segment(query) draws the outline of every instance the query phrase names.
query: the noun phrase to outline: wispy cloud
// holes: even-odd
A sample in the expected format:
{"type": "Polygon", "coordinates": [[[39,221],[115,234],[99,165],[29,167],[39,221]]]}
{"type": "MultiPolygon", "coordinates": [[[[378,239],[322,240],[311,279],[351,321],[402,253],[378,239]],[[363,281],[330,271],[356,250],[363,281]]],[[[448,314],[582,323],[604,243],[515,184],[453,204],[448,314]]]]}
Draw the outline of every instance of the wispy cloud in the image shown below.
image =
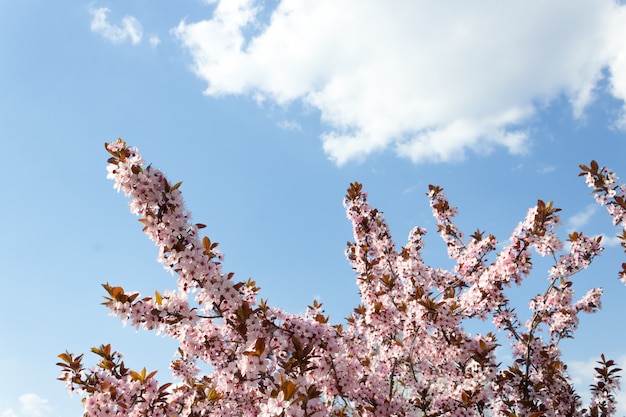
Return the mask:
{"type": "Polygon", "coordinates": [[[581,211],[570,217],[567,221],[567,228],[568,232],[579,231],[586,225],[587,225],[592,217],[597,211],[598,206],[595,204],[590,204],[581,211]]]}
{"type": "MultiPolygon", "coordinates": [[[[597,204],[591,204],[569,218],[566,223],[567,231],[570,233],[576,231],[583,231],[584,227],[588,225],[591,219],[595,214],[599,207],[597,204]]],[[[614,235],[609,235],[601,233],[602,239],[601,244],[605,247],[611,247],[618,246],[623,242],[620,238],[614,235]]]]}
{"type": "Polygon", "coordinates": [[[290,120],[282,120],[278,122],[277,121],[276,126],[280,128],[280,129],[294,131],[302,131],[302,127],[298,122],[290,120]]]}
{"type": "MultiPolygon", "coordinates": [[[[243,94],[284,104],[297,100],[317,109],[328,129],[321,137],[325,151],[338,164],[365,157],[373,152],[391,148],[399,155],[415,162],[462,159],[468,150],[485,154],[500,146],[518,154],[527,150],[528,130],[523,126],[542,105],[563,96],[569,99],[574,117],[581,117],[594,96],[599,81],[606,74],[609,93],[619,100],[626,99],[626,8],[612,0],[555,1],[519,0],[498,3],[496,8],[492,2],[435,2],[424,0],[397,3],[321,0],[314,2],[279,1],[267,22],[257,20],[267,2],[259,0],[218,0],[211,19],[194,23],[182,22],[172,31],[192,55],[195,72],[208,83],[208,95],[243,94]]],[[[626,127],[626,114],[620,118],[626,127]]]]}
{"type": "Polygon", "coordinates": [[[616,236],[611,236],[604,234],[602,234],[602,240],[601,242],[603,246],[608,247],[613,247],[620,246],[623,241],[618,237],[616,236]]]}
{"type": "Polygon", "coordinates": [[[553,166],[549,165],[545,165],[537,169],[537,173],[544,175],[555,171],[557,169],[553,166]]]}
{"type": "Polygon", "coordinates": [[[29,393],[23,395],[19,397],[20,407],[22,414],[34,417],[42,417],[50,413],[51,409],[48,403],[48,400],[44,399],[33,393],[29,393]]]}
{"type": "Polygon", "coordinates": [[[161,42],[160,38],[158,36],[154,35],[152,36],[150,36],[149,41],[150,45],[154,48],[156,48],[161,42]]]}
{"type": "Polygon", "coordinates": [[[19,408],[17,411],[11,408],[0,410],[0,417],[45,417],[51,414],[52,409],[47,400],[33,393],[29,393],[19,396],[19,408]]]}
{"type": "Polygon", "coordinates": [[[121,43],[127,40],[136,45],[141,42],[143,35],[143,29],[141,24],[134,16],[126,16],[122,18],[121,25],[115,25],[110,23],[107,18],[110,9],[104,7],[89,10],[92,16],[90,28],[92,32],[98,33],[108,40],[115,43],[121,43]]]}

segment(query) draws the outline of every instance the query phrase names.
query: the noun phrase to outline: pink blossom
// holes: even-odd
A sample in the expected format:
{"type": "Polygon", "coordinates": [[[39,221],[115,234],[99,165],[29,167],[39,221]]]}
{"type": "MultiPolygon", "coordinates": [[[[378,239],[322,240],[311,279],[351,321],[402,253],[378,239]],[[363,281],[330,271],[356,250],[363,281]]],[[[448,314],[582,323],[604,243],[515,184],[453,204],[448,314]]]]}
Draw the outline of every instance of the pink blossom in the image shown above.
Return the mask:
{"type": "MultiPolygon", "coordinates": [[[[441,187],[430,186],[428,195],[439,233],[455,266],[450,271],[427,266],[421,257],[426,230],[414,227],[404,248],[397,249],[382,213],[370,205],[360,183],[351,184],[344,203],[354,236],[345,253],[354,271],[361,301],[343,325],[333,324],[316,301],[301,316],[289,314],[256,298],[260,290],[252,280],[238,282],[233,274],[222,271],[223,256],[213,241],[199,235],[203,225],[192,223],[178,184],[171,184],[162,172],[145,164],[139,152],[120,141],[106,145],[111,157],[107,175],[130,200],[130,210],[139,216],[145,232],[158,248],[158,262],[177,276],[176,290],[144,296],[105,283],[109,312],[136,327],[155,331],[175,340],[180,345],[170,367],[174,383],[159,385],[154,372],[130,370],[109,344],[92,350],[100,358],[96,367],[83,369],[81,355],[61,354],[61,379],[71,389],[85,395],[84,410],[91,416],[281,416],[314,417],[337,416],[508,416],[513,415],[586,416],[561,359],[560,340],[574,336],[580,312],[596,312],[601,306],[601,289],[592,289],[580,300],[573,303],[573,276],[587,268],[602,249],[599,239],[576,233],[570,235],[567,253],[555,230],[561,223],[554,205],[538,200],[498,253],[496,237],[477,230],[468,238],[453,221],[459,209],[450,205],[441,187]],[[530,318],[522,324],[504,291],[513,285],[522,285],[532,270],[533,250],[542,256],[549,255],[556,260],[548,275],[547,289],[530,300],[530,318]],[[489,320],[510,341],[513,361],[502,366],[494,351],[501,342],[494,333],[472,335],[463,328],[468,319],[489,320]],[[208,364],[211,373],[201,372],[208,364]]],[[[595,199],[606,206],[615,223],[624,225],[625,211],[621,203],[626,191],[610,170],[582,166],[587,184],[596,188],[595,199]]],[[[610,415],[615,413],[614,393],[619,387],[619,378],[612,377],[615,364],[603,358],[590,405],[610,415]]],[[[619,275],[626,282],[626,270],[619,275]]]]}

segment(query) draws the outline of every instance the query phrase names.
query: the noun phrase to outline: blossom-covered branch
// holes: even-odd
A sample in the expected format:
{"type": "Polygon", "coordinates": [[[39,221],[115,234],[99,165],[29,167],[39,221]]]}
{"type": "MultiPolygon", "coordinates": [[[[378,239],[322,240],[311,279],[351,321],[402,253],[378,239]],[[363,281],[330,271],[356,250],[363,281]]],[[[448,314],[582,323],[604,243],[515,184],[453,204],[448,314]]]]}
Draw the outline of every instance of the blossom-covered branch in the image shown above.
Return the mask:
{"type": "MultiPolygon", "coordinates": [[[[101,359],[93,369],[83,367],[83,355],[60,354],[61,376],[70,390],[83,394],[86,416],[282,416],[575,416],[613,415],[615,408],[614,391],[619,388],[618,367],[602,357],[590,407],[584,410],[560,357],[559,341],[574,336],[580,312],[595,312],[601,307],[601,289],[593,289],[577,302],[573,300],[572,279],[601,252],[600,240],[577,232],[569,235],[569,252],[561,254],[564,246],[555,231],[559,224],[558,210],[552,203],[539,200],[490,264],[487,258],[499,245],[494,236],[477,230],[468,239],[453,221],[457,209],[450,205],[441,187],[430,185],[428,195],[440,233],[456,266],[450,271],[428,267],[421,257],[426,230],[413,228],[406,245],[397,249],[381,212],[370,205],[361,183],[350,184],[344,203],[355,237],[345,252],[355,272],[361,302],[343,324],[331,324],[320,303],[314,301],[303,316],[289,314],[258,299],[259,289],[253,280],[236,281],[235,275],[223,272],[218,244],[199,234],[204,225],[192,222],[180,192],[181,183],[171,184],[162,172],[145,164],[139,152],[121,140],[106,145],[109,154],[108,176],[130,200],[131,211],[139,216],[145,232],[158,248],[158,260],[177,276],[177,289],[144,296],[104,283],[108,311],[137,328],[157,331],[179,342],[177,357],[169,363],[173,380],[160,385],[154,372],[131,370],[109,344],[91,350],[101,359]],[[532,251],[555,259],[544,291],[530,301],[531,319],[521,324],[504,289],[522,283],[532,270],[532,251]],[[493,333],[472,335],[463,328],[468,319],[490,320],[510,337],[514,356],[510,365],[500,365],[494,352],[499,342],[493,333]],[[202,362],[213,369],[208,375],[199,371],[202,362]]],[[[592,163],[592,168],[583,168],[608,204],[616,224],[624,224],[624,186],[613,185],[615,178],[592,163]]]]}
{"type": "MultiPolygon", "coordinates": [[[[591,161],[590,166],[580,165],[582,171],[579,175],[584,176],[589,187],[594,189],[592,193],[597,202],[605,207],[607,211],[611,216],[614,224],[623,228],[622,233],[617,237],[622,240],[621,244],[626,254],[626,184],[617,184],[618,178],[616,174],[609,169],[605,167],[600,168],[596,161],[591,161]]],[[[620,279],[626,284],[626,263],[622,263],[622,270],[619,274],[620,279]]]]}

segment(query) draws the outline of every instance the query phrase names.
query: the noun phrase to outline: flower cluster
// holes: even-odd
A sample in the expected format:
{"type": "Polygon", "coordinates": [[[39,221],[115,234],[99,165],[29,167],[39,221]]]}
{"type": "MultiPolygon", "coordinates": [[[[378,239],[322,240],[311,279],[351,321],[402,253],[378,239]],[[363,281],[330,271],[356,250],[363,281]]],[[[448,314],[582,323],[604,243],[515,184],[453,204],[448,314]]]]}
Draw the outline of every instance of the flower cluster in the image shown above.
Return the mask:
{"type": "MultiPolygon", "coordinates": [[[[594,197],[599,204],[603,205],[611,216],[614,224],[622,227],[622,234],[617,236],[622,240],[621,245],[624,249],[626,254],[626,184],[617,184],[618,179],[617,175],[605,167],[600,168],[596,161],[592,161],[589,166],[583,165],[579,165],[582,171],[579,175],[584,176],[588,186],[594,189],[593,192],[594,197]]],[[[626,263],[622,263],[622,270],[619,274],[620,280],[626,284],[626,263]]]]}
{"type": "MultiPolygon", "coordinates": [[[[117,189],[131,197],[130,210],[140,216],[144,231],[157,246],[163,266],[177,275],[177,289],[144,297],[104,283],[108,311],[134,326],[161,333],[179,342],[178,355],[168,364],[175,382],[158,385],[154,372],[132,371],[108,344],[91,350],[101,358],[94,368],[84,368],[81,355],[61,353],[61,376],[70,390],[84,394],[85,416],[239,416],[243,417],[406,416],[579,416],[613,415],[615,408],[614,390],[619,389],[619,368],[602,356],[590,406],[584,410],[560,358],[559,340],[573,336],[580,312],[594,313],[601,307],[601,289],[593,289],[579,301],[573,301],[572,276],[589,266],[602,249],[600,239],[573,232],[569,237],[569,251],[559,256],[564,246],[554,231],[559,224],[558,209],[540,200],[515,230],[508,244],[489,262],[498,244],[494,236],[477,230],[467,240],[453,221],[458,209],[450,205],[441,187],[430,186],[428,195],[439,230],[456,265],[451,271],[428,267],[421,258],[425,229],[412,229],[407,245],[397,250],[381,212],[370,206],[360,183],[351,184],[343,204],[353,227],[354,242],[348,244],[346,255],[355,273],[361,301],[344,324],[331,324],[320,303],[314,302],[302,316],[289,314],[257,298],[259,289],[253,280],[237,282],[233,274],[223,272],[218,244],[198,234],[205,225],[192,223],[190,214],[185,208],[178,182],[172,185],[160,170],[145,165],[140,153],[121,140],[106,145],[110,155],[108,172],[117,189]],[[504,292],[510,285],[521,285],[532,269],[532,251],[555,258],[545,292],[530,300],[531,318],[522,324],[504,292]],[[468,319],[491,320],[497,330],[505,331],[511,340],[514,357],[510,366],[501,366],[494,353],[498,344],[494,334],[472,335],[462,327],[468,319]],[[212,372],[206,375],[200,372],[202,363],[210,365],[212,372]]],[[[594,164],[584,170],[601,203],[608,205],[617,224],[625,225],[624,187],[614,185],[615,176],[594,164]]]]}

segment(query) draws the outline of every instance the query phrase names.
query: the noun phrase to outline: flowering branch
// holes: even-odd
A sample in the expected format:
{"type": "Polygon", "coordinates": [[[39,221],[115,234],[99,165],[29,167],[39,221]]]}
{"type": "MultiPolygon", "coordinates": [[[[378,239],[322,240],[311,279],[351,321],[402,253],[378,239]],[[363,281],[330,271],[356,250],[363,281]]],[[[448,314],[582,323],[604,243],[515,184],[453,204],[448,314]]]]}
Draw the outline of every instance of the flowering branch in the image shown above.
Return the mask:
{"type": "MultiPolygon", "coordinates": [[[[558,208],[539,200],[490,264],[486,257],[498,247],[495,237],[478,230],[467,239],[453,221],[458,210],[449,203],[441,187],[430,185],[428,194],[439,232],[457,266],[449,271],[427,267],[421,258],[425,229],[412,229],[406,246],[397,251],[382,213],[370,205],[360,183],[351,184],[343,204],[353,227],[354,242],[349,243],[345,254],[356,273],[361,302],[343,324],[330,324],[319,302],[312,303],[303,316],[291,315],[257,298],[259,288],[253,280],[236,281],[233,273],[223,273],[218,243],[198,234],[204,225],[192,222],[180,192],[181,183],[171,184],[160,170],[145,165],[140,153],[121,140],[105,145],[109,155],[108,177],[115,182],[115,187],[131,198],[130,210],[139,216],[145,233],[155,242],[163,266],[177,275],[177,289],[146,297],[106,283],[104,304],[112,314],[138,328],[159,332],[179,342],[177,357],[169,364],[175,382],[159,385],[153,372],[130,370],[109,344],[91,350],[102,359],[91,370],[83,367],[82,356],[66,352],[60,355],[61,378],[70,390],[82,393],[86,417],[112,416],[312,416],[581,416],[612,415],[615,411],[614,391],[619,389],[619,368],[602,356],[590,407],[584,410],[560,358],[559,340],[573,337],[580,312],[596,312],[601,306],[601,289],[593,289],[578,302],[573,302],[572,277],[587,267],[602,250],[601,239],[574,233],[569,236],[569,253],[558,256],[564,245],[554,232],[559,223],[558,208]],[[504,292],[511,284],[520,285],[532,270],[532,251],[555,258],[546,290],[530,301],[532,318],[522,325],[504,292]],[[464,320],[492,320],[496,330],[503,330],[512,339],[513,361],[507,368],[497,362],[495,353],[498,343],[493,333],[472,336],[463,329],[464,320]],[[213,371],[206,376],[200,373],[199,363],[209,364],[213,371]]],[[[606,204],[616,223],[625,226],[624,186],[614,185],[615,176],[593,163],[590,168],[581,166],[601,203],[606,204]]]]}

